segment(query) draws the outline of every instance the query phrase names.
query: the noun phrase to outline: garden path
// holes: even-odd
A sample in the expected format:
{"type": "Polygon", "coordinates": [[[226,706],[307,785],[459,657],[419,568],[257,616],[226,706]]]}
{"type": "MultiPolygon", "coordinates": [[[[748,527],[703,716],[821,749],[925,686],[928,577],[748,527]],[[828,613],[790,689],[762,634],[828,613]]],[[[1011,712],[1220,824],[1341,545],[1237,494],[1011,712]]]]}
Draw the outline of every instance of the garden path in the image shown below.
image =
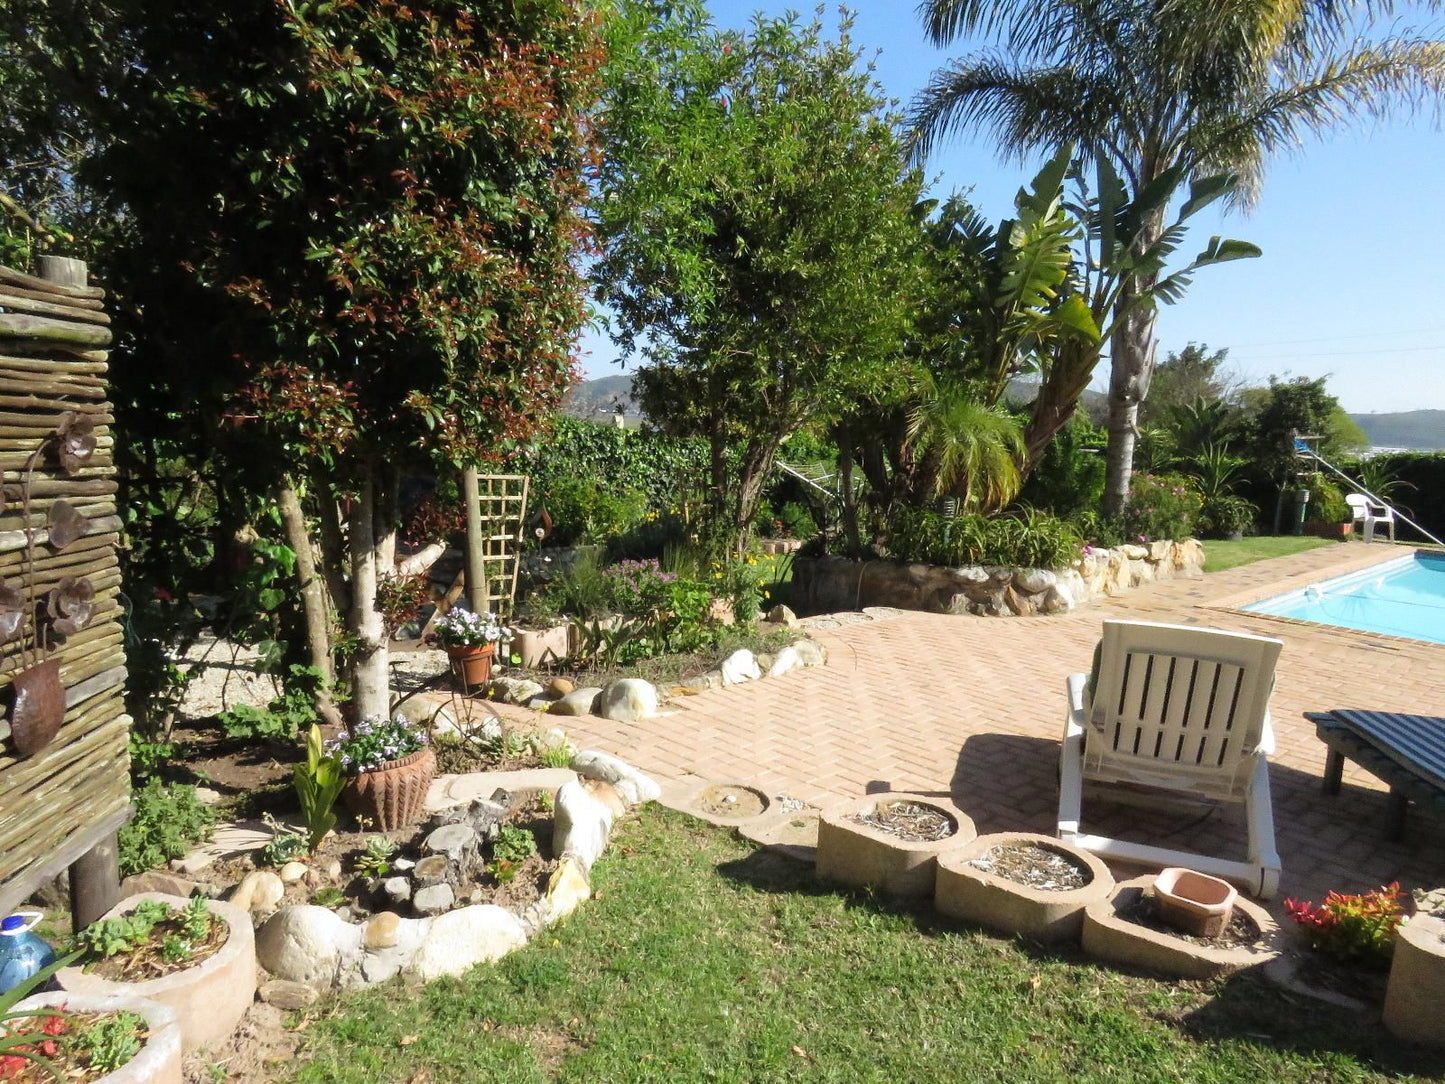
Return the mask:
{"type": "MultiPolygon", "coordinates": [[[[1445,647],[1244,613],[1229,606],[1399,555],[1392,547],[1349,542],[1203,576],[1159,583],[1055,617],[983,618],[910,613],[815,633],[830,653],[829,666],[675,700],[656,718],[632,726],[589,717],[568,720],[568,732],[579,744],[615,753],[677,788],[713,781],[745,783],[818,803],[881,789],[948,795],[986,832],[1013,829],[1053,831],[1057,797],[1056,770],[1066,674],[1087,669],[1102,618],[1119,617],[1206,625],[1281,636],[1286,642],[1271,708],[1279,750],[1270,766],[1285,895],[1318,897],[1330,889],[1354,890],[1398,880],[1407,887],[1445,885],[1445,816],[1412,808],[1404,841],[1385,840],[1386,790],[1377,780],[1350,765],[1337,798],[1320,793],[1325,751],[1302,712],[1349,706],[1422,713],[1445,713],[1445,647]]],[[[1243,817],[1236,811],[1169,813],[1086,802],[1086,828],[1189,849],[1243,854],[1243,817]]]]}

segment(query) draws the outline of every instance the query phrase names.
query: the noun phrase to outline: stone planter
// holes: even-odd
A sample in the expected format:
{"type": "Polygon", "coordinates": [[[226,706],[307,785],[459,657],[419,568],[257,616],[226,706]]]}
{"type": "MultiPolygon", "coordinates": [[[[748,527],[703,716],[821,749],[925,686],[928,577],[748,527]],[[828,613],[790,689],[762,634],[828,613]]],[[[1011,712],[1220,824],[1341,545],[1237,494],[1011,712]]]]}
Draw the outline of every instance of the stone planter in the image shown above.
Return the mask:
{"type": "Polygon", "coordinates": [[[1445,1046],[1445,1014],[1441,1008],[1441,995],[1445,988],[1445,921],[1430,914],[1418,914],[1400,926],[1389,977],[1383,1015],[1384,1024],[1395,1035],[1406,1040],[1437,1046],[1445,1046]]]}
{"type": "Polygon", "coordinates": [[[822,877],[853,886],[874,886],[890,896],[901,898],[927,897],[934,892],[938,853],[974,839],[976,832],[972,820],[945,799],[902,793],[873,794],[856,801],[837,805],[824,812],[819,821],[816,857],[818,874],[822,877]],[[927,807],[950,819],[955,830],[943,839],[931,841],[910,841],[853,818],[876,812],[880,806],[902,801],[927,807]]]}
{"type": "Polygon", "coordinates": [[[483,687],[489,682],[495,647],[494,643],[485,645],[446,645],[445,649],[450,661],[453,675],[466,691],[483,687]]]}
{"type": "Polygon", "coordinates": [[[735,827],[756,821],[768,814],[772,806],[772,800],[767,794],[755,787],[728,781],[707,783],[689,793],[673,807],[716,826],[735,827]]]}
{"type": "Polygon", "coordinates": [[[398,760],[388,762],[375,770],[351,777],[343,787],[342,796],[347,806],[356,816],[369,818],[375,831],[393,831],[421,820],[428,790],[435,774],[436,762],[432,749],[428,747],[398,760]]]}
{"type": "MultiPolygon", "coordinates": [[[[255,997],[257,978],[253,928],[249,915],[228,903],[208,900],[209,909],[229,926],[227,939],[213,955],[195,965],[159,978],[138,982],[119,982],[71,966],[58,971],[56,980],[64,992],[96,997],[116,996],[142,998],[161,1004],[174,1013],[179,1026],[183,1045],[187,1052],[228,1038],[255,997]]],[[[144,893],[124,899],[103,917],[113,918],[127,913],[143,900],[158,900],[178,910],[186,906],[186,898],[160,893],[144,893]]]]}
{"type": "Polygon", "coordinates": [[[1004,833],[981,836],[961,847],[939,855],[935,891],[935,907],[940,913],[967,920],[1008,935],[1020,935],[1042,941],[1077,940],[1081,933],[1086,906],[1107,899],[1114,889],[1114,880],[1104,863],[1092,854],[1045,835],[1030,833],[1004,833]],[[1012,843],[1032,844],[1064,856],[1087,871],[1088,883],[1078,888],[1055,890],[1031,887],[971,864],[997,847],[1012,843]]]}
{"type": "Polygon", "coordinates": [[[534,669],[564,660],[571,655],[575,636],[571,622],[565,622],[546,629],[536,630],[514,628],[508,654],[517,658],[515,665],[528,669],[534,669]]]}
{"type": "Polygon", "coordinates": [[[1153,874],[1119,883],[1109,897],[1086,907],[1081,942],[1086,954],[1110,963],[1136,968],[1171,978],[1204,979],[1266,964],[1280,954],[1281,931],[1270,914],[1252,901],[1241,898],[1235,904],[1236,910],[1245,912],[1259,930],[1262,938],[1255,945],[1231,947],[1198,944],[1181,937],[1132,922],[1119,913],[1135,906],[1146,891],[1152,891],[1153,874]]]}
{"type": "Polygon", "coordinates": [[[157,1001],[130,994],[95,995],[62,991],[53,991],[30,996],[18,1003],[17,1010],[62,1008],[75,1013],[104,1013],[127,1011],[139,1016],[148,1024],[149,1032],[140,1051],[128,1062],[114,1072],[95,1079],[92,1084],[182,1084],[182,1031],[174,1009],[157,1001]]]}

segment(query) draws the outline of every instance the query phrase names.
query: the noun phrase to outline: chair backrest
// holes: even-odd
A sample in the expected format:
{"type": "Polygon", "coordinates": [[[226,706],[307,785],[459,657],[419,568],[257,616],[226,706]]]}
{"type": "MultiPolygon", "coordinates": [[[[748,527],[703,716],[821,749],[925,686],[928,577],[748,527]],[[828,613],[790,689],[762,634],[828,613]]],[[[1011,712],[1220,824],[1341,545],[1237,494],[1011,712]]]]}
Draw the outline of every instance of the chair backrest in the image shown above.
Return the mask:
{"type": "Polygon", "coordinates": [[[1276,638],[1186,626],[1124,621],[1104,621],[1098,673],[1089,709],[1093,733],[1087,735],[1088,758],[1098,763],[1110,762],[1115,769],[1136,769],[1160,778],[1151,781],[1168,787],[1170,777],[1178,777],[1180,790],[1213,780],[1225,787],[1233,786],[1242,760],[1253,757],[1261,741],[1277,660],[1284,644],[1276,638]]]}
{"type": "Polygon", "coordinates": [[[1369,502],[1363,494],[1351,493],[1345,496],[1345,501],[1350,508],[1353,519],[1358,520],[1366,518],[1369,502]]]}

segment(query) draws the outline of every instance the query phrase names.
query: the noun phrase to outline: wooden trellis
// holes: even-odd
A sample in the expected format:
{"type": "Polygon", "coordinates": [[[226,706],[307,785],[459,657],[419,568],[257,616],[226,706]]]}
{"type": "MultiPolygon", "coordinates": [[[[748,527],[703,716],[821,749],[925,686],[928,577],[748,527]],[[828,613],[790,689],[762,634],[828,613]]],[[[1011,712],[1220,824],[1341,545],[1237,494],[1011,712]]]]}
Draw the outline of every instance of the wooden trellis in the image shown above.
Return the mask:
{"type": "Polygon", "coordinates": [[[529,477],[524,475],[482,475],[477,478],[481,529],[480,533],[483,580],[481,594],[469,589],[468,593],[474,604],[505,618],[510,616],[514,607],[520,557],[521,535],[529,494],[529,477]]]}

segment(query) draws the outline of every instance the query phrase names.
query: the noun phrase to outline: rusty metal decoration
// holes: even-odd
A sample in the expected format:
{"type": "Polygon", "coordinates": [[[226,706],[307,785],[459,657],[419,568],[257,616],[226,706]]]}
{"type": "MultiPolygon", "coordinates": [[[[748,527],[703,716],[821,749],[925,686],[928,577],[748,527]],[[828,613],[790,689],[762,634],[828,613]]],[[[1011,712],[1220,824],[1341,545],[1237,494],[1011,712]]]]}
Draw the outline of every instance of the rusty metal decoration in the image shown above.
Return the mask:
{"type": "Polygon", "coordinates": [[[14,675],[12,679],[15,695],[10,717],[11,737],[17,751],[21,756],[31,756],[43,749],[52,740],[62,724],[65,710],[65,698],[60,679],[60,658],[51,657],[14,675]]]}
{"type": "Polygon", "coordinates": [[[62,469],[68,474],[74,474],[89,463],[97,446],[97,439],[94,434],[94,424],[90,416],[74,412],[67,412],[61,419],[56,431],[56,457],[62,469]]]}
{"type": "Polygon", "coordinates": [[[88,528],[88,521],[66,501],[58,500],[52,506],[49,513],[49,543],[57,552],[63,550],[85,535],[88,528]]]}
{"type": "Polygon", "coordinates": [[[94,587],[87,578],[64,577],[47,595],[46,611],[52,628],[58,634],[66,636],[76,633],[87,624],[93,613],[94,587]]]}

